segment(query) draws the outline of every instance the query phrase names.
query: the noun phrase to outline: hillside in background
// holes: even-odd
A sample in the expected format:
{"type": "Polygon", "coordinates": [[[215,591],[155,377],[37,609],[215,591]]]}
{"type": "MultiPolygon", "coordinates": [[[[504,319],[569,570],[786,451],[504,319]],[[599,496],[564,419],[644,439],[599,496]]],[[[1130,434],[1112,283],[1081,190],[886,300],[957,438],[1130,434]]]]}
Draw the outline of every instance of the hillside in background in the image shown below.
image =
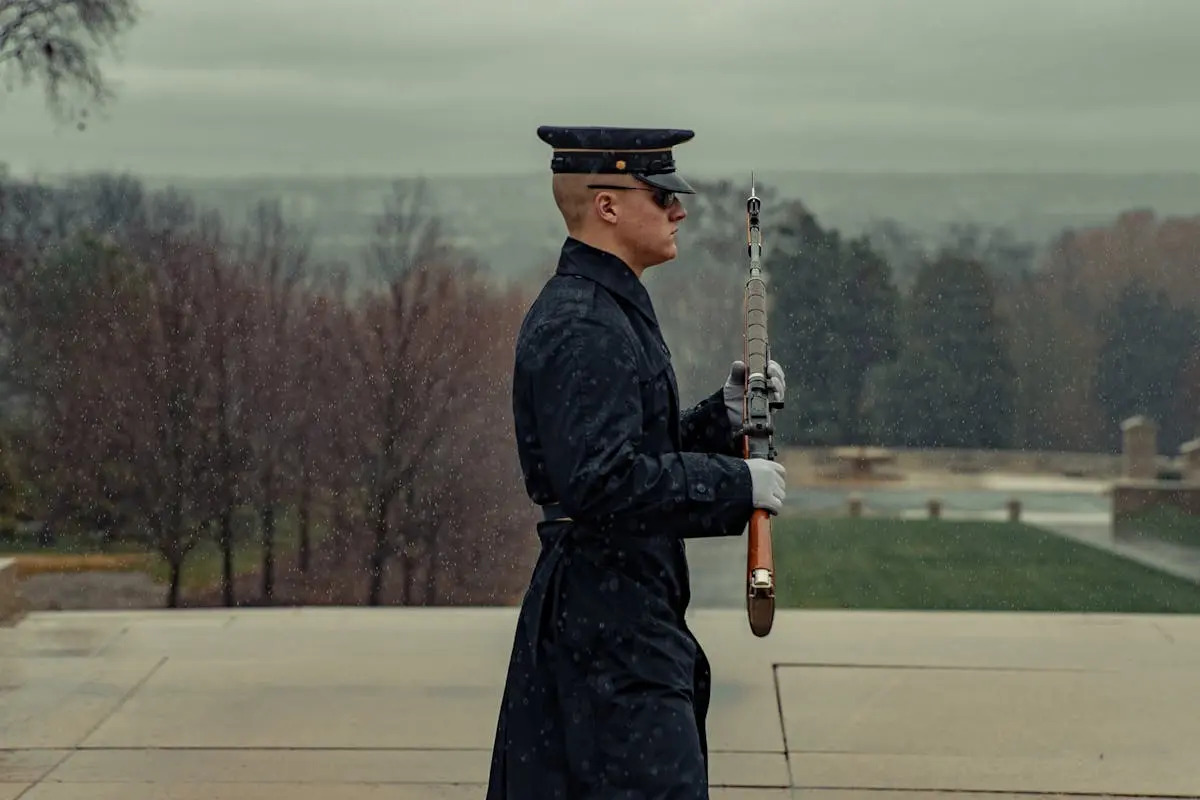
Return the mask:
{"type": "MultiPolygon", "coordinates": [[[[1200,213],[1200,175],[990,174],[874,174],[780,172],[759,174],[759,183],[776,188],[782,197],[801,200],[826,225],[851,235],[867,231],[875,224],[888,219],[920,237],[941,238],[947,225],[975,223],[988,228],[1005,227],[1014,238],[1043,246],[1065,228],[1107,223],[1121,212],[1136,208],[1152,209],[1159,217],[1200,213]]],[[[500,275],[513,279],[544,272],[561,243],[562,229],[550,196],[548,173],[494,177],[428,179],[435,206],[428,211],[442,217],[461,245],[477,250],[500,275]]],[[[316,255],[356,262],[370,235],[372,222],[397,175],[376,177],[144,178],[148,189],[173,184],[195,197],[201,205],[218,208],[228,220],[242,219],[261,198],[281,197],[285,214],[313,230],[316,255]]],[[[693,174],[697,179],[731,179],[737,184],[748,183],[749,176],[693,174]]]]}

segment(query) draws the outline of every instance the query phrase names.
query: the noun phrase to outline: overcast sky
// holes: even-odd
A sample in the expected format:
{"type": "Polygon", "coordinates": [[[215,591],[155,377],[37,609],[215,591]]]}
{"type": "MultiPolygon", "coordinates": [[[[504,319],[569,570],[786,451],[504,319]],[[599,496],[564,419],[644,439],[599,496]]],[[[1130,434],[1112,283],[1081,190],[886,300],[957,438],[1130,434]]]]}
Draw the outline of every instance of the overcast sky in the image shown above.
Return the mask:
{"type": "Polygon", "coordinates": [[[676,155],[692,171],[804,168],[875,170],[1200,170],[1200,91],[1200,0],[484,0],[143,0],[144,17],[107,69],[119,94],[115,103],[83,133],[54,126],[37,87],[0,97],[0,158],[19,171],[110,168],[161,174],[342,173],[499,173],[548,169],[549,151],[533,133],[538,124],[602,124],[689,127],[698,135],[676,155]]]}

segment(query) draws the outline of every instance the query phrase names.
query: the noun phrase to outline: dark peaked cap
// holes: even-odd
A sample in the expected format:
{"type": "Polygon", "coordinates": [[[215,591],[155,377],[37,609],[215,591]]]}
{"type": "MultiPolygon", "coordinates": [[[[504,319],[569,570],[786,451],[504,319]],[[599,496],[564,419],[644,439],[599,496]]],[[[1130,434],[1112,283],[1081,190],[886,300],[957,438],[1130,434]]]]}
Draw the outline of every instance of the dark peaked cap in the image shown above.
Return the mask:
{"type": "Polygon", "coordinates": [[[695,193],[693,187],[676,172],[672,148],[694,138],[694,131],[684,129],[554,126],[540,126],[537,131],[539,138],[554,148],[550,169],[555,173],[610,174],[628,174],[650,186],[678,193],[695,193]]]}

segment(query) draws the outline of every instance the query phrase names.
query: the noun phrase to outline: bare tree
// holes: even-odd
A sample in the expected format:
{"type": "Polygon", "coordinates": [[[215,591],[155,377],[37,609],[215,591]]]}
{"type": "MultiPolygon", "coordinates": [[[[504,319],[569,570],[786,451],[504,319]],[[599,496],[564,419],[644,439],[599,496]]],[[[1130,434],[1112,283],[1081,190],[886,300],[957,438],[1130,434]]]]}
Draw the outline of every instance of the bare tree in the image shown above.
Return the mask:
{"type": "Polygon", "coordinates": [[[361,427],[359,435],[362,463],[366,467],[367,503],[372,542],[368,566],[368,605],[381,603],[385,566],[398,549],[403,559],[405,549],[394,542],[392,517],[397,504],[403,502],[430,446],[440,437],[446,421],[435,403],[445,390],[450,369],[438,370],[437,365],[454,363],[450,348],[463,340],[467,331],[450,332],[439,324],[457,286],[450,270],[420,268],[396,278],[389,291],[381,292],[363,303],[353,344],[356,397],[361,427]],[[434,338],[442,340],[435,350],[434,338]]]}
{"type": "Polygon", "coordinates": [[[5,76],[11,90],[14,77],[24,85],[41,82],[50,110],[62,120],[74,120],[82,130],[90,106],[99,106],[112,99],[114,93],[99,66],[98,57],[102,51],[114,49],[116,40],[137,22],[139,10],[135,0],[0,0],[0,75],[5,76]]]}
{"type": "Polygon", "coordinates": [[[454,235],[438,212],[428,182],[419,178],[414,180],[397,180],[393,182],[390,194],[384,198],[382,212],[375,219],[373,226],[374,237],[364,253],[368,277],[377,283],[388,284],[412,270],[424,267],[453,263],[457,273],[463,276],[482,276],[482,266],[469,254],[453,245],[454,235]]]}
{"type": "Polygon", "coordinates": [[[279,201],[258,203],[251,213],[239,257],[248,279],[257,291],[256,305],[249,315],[250,347],[247,374],[252,379],[252,387],[248,394],[253,434],[249,441],[256,474],[259,526],[262,548],[261,596],[264,603],[271,603],[274,593],[278,513],[294,482],[287,468],[290,429],[294,424],[295,405],[288,405],[297,376],[289,356],[297,323],[298,297],[309,260],[310,236],[285,221],[279,201]]]}
{"type": "MultiPolygon", "coordinates": [[[[253,379],[248,374],[246,355],[249,349],[250,314],[254,311],[252,288],[245,281],[242,271],[228,259],[211,258],[196,268],[205,270],[203,290],[199,297],[206,302],[205,355],[213,392],[213,422],[214,430],[213,483],[216,538],[222,561],[221,590],[223,605],[236,605],[234,561],[235,537],[235,513],[249,498],[247,483],[250,464],[249,427],[247,419],[249,387],[253,379]]],[[[218,219],[214,219],[210,236],[215,251],[224,252],[218,219]]]]}
{"type": "Polygon", "coordinates": [[[84,238],[66,260],[36,266],[16,275],[9,308],[21,313],[10,317],[21,350],[29,359],[17,370],[35,403],[38,441],[32,462],[36,477],[48,497],[50,518],[110,530],[158,551],[169,567],[168,606],[179,605],[183,564],[213,518],[214,481],[212,468],[213,394],[204,357],[211,301],[205,295],[206,262],[219,254],[181,233],[146,238],[139,250],[144,260],[110,243],[84,238]]]}
{"type": "Polygon", "coordinates": [[[402,548],[399,558],[403,604],[504,603],[519,589],[510,578],[521,576],[532,562],[527,533],[536,521],[522,487],[509,420],[511,389],[510,353],[526,305],[518,293],[499,294],[476,282],[464,281],[451,301],[443,304],[446,330],[471,333],[441,337],[455,378],[433,403],[440,426],[427,425],[435,434],[420,457],[422,466],[406,487],[396,537],[402,548]]]}
{"type": "Polygon", "coordinates": [[[338,360],[344,351],[340,335],[345,326],[341,319],[343,312],[339,299],[309,288],[298,297],[298,329],[289,352],[291,370],[294,378],[286,405],[294,416],[293,424],[289,425],[290,443],[288,450],[293,456],[292,470],[298,482],[297,511],[297,570],[306,576],[313,567],[313,534],[323,489],[332,488],[342,471],[336,460],[344,449],[337,446],[337,426],[342,402],[338,360]]]}

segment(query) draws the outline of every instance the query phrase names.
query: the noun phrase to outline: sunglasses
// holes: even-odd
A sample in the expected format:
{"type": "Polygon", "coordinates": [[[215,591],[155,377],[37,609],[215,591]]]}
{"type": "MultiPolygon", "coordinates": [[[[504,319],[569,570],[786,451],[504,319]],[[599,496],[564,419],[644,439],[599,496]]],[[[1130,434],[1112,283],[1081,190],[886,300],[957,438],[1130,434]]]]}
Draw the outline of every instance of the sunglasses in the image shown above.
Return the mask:
{"type": "Polygon", "coordinates": [[[652,193],[652,198],[656,205],[663,209],[670,209],[678,200],[677,193],[655,187],[639,187],[623,186],[600,184],[588,184],[588,188],[593,189],[624,190],[628,190],[647,191],[652,193]]]}

